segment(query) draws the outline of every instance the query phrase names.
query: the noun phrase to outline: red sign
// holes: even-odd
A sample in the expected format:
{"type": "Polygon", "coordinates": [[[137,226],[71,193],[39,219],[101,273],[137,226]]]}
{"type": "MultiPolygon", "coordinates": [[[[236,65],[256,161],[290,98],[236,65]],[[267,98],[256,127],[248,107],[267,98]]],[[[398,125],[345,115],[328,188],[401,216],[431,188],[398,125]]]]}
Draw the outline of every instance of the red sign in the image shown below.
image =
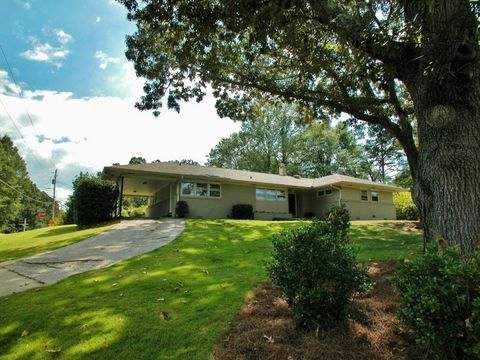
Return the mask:
{"type": "Polygon", "coordinates": [[[46,212],[40,212],[38,213],[38,217],[40,220],[44,220],[46,216],[46,212]]]}

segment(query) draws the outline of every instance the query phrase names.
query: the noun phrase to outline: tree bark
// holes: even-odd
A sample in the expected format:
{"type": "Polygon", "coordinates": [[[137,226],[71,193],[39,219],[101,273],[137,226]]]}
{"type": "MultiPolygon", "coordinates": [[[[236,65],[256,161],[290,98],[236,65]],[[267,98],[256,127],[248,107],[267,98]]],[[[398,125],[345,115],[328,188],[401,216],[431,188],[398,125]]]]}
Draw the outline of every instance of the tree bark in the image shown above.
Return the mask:
{"type": "Polygon", "coordinates": [[[463,253],[471,253],[478,247],[480,235],[480,91],[477,22],[466,1],[458,0],[437,0],[422,24],[422,31],[424,38],[423,57],[416,65],[417,67],[405,81],[413,100],[418,124],[418,161],[413,172],[413,199],[420,210],[425,242],[443,238],[449,245],[458,245],[463,253]]]}

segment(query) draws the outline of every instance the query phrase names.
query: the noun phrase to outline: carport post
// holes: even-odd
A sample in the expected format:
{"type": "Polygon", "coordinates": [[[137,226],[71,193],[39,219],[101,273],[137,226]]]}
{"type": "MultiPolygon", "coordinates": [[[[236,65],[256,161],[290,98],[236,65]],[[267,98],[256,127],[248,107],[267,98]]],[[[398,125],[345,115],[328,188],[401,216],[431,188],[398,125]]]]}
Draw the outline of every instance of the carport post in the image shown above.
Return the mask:
{"type": "Polygon", "coordinates": [[[122,214],[123,196],[123,191],[124,179],[123,175],[120,179],[120,184],[119,201],[119,218],[122,218],[122,214]]]}

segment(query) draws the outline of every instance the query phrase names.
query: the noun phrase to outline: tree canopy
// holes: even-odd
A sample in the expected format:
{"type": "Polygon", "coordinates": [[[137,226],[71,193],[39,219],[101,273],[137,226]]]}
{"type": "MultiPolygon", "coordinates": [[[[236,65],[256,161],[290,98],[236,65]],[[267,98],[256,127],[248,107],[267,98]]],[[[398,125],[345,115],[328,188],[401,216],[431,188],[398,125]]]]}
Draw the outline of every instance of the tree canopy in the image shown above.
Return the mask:
{"type": "Polygon", "coordinates": [[[0,232],[12,232],[21,230],[21,223],[26,219],[28,229],[45,226],[51,217],[52,199],[49,195],[42,191],[33,183],[29,177],[25,162],[18,152],[12,141],[8,136],[4,135],[0,140],[0,232]],[[43,220],[38,219],[38,213],[40,209],[45,210],[47,217],[43,220]]]}
{"type": "Polygon", "coordinates": [[[451,244],[460,244],[463,252],[472,252],[479,240],[480,226],[480,184],[476,180],[480,175],[480,120],[478,113],[480,106],[480,76],[478,34],[478,3],[465,0],[417,0],[354,1],[346,0],[275,1],[151,0],[120,0],[129,11],[128,18],[136,23],[137,31],[127,38],[127,57],[133,61],[138,75],[146,79],[145,94],[137,105],[141,110],[152,110],[158,115],[165,94],[169,107],[179,110],[180,102],[192,98],[202,100],[208,85],[214,90],[218,114],[236,119],[247,119],[255,99],[284,100],[297,103],[312,118],[348,113],[353,117],[384,128],[398,140],[406,154],[414,182],[413,194],[420,211],[426,241],[442,236],[451,244]],[[456,191],[466,195],[460,205],[456,197],[449,195],[456,191]]]}

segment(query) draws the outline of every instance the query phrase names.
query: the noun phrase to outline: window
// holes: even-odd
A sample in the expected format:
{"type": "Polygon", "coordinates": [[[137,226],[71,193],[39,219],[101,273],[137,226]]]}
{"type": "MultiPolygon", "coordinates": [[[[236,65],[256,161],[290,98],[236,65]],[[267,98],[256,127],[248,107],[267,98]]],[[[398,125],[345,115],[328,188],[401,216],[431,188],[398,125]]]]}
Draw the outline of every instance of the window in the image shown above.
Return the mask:
{"type": "Polygon", "coordinates": [[[330,195],[332,194],[332,189],[322,189],[317,192],[317,196],[320,197],[330,195]]]}
{"type": "Polygon", "coordinates": [[[194,183],[182,183],[181,186],[181,194],[184,195],[194,195],[194,183]]]}
{"type": "Polygon", "coordinates": [[[259,200],[266,200],[266,189],[261,189],[257,188],[256,191],[256,199],[259,200]]]}
{"type": "Polygon", "coordinates": [[[371,201],[373,202],[377,202],[379,201],[379,197],[378,192],[374,191],[371,191],[371,201]]]}
{"type": "Polygon", "coordinates": [[[283,190],[278,190],[277,193],[277,201],[285,201],[286,199],[285,191],[283,190]]]}
{"type": "Polygon", "coordinates": [[[220,198],[221,196],[220,185],[216,184],[209,184],[209,196],[211,197],[215,197],[220,198]]]}
{"type": "Polygon", "coordinates": [[[266,189],[261,188],[257,188],[256,191],[256,198],[257,200],[270,201],[285,201],[286,199],[286,193],[284,190],[266,189]]]}
{"type": "Polygon", "coordinates": [[[276,199],[276,190],[267,189],[266,192],[267,190],[267,200],[271,201],[275,201],[276,199]]]}
{"type": "Polygon", "coordinates": [[[221,198],[221,186],[222,185],[218,184],[198,183],[186,182],[181,183],[181,188],[180,192],[182,196],[198,197],[211,198],[221,198]]]}
{"type": "Polygon", "coordinates": [[[367,190],[361,190],[361,201],[368,201],[368,194],[367,190]]]}

